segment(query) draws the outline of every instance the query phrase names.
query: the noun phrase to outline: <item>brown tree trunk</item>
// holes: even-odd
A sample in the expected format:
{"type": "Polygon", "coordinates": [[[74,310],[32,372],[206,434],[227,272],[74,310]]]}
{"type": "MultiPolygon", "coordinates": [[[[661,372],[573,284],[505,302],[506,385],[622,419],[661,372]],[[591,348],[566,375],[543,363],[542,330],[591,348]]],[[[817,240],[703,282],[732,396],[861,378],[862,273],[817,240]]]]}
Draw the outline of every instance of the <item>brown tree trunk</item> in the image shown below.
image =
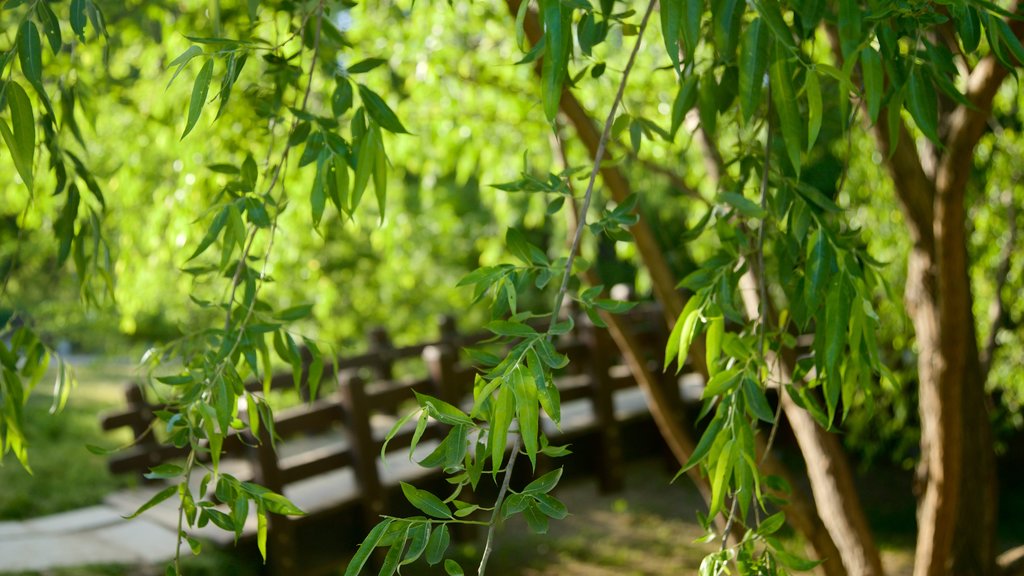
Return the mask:
{"type": "MultiPolygon", "coordinates": [[[[862,507],[851,470],[844,451],[836,436],[821,428],[809,413],[791,400],[784,387],[780,387],[779,392],[783,410],[796,438],[804,457],[818,515],[839,552],[842,563],[849,574],[864,575],[879,575],[884,574],[878,549],[875,544],[862,507]]],[[[741,279],[740,290],[747,316],[753,319],[760,318],[761,306],[757,279],[753,265],[741,279]]],[[[792,382],[793,357],[768,357],[768,365],[774,367],[774,378],[779,382],[792,382]]]]}
{"type": "Polygon", "coordinates": [[[995,568],[995,480],[991,433],[984,397],[984,377],[979,360],[968,271],[964,198],[971,159],[990,107],[991,97],[1002,78],[992,73],[991,62],[982,62],[974,72],[989,73],[987,86],[972,85],[975,110],[960,109],[948,117],[946,151],[932,179],[924,170],[908,132],[901,128],[895,151],[886,127],[876,126],[874,132],[892,176],[914,244],[909,259],[904,301],[915,328],[918,355],[919,409],[921,421],[921,462],[918,469],[919,503],[915,576],[954,574],[991,575],[995,568]]]}

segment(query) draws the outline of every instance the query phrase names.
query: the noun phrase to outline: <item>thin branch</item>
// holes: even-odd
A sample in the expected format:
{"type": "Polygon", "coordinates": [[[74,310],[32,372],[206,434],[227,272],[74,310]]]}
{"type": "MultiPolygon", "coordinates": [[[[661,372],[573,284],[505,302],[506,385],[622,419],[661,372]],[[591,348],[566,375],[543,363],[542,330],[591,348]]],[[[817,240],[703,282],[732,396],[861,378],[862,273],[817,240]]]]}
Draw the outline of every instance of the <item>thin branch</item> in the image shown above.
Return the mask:
{"type": "Polygon", "coordinates": [[[637,39],[624,69],[622,78],[604,126],[598,145],[588,183],[584,196],[578,220],[580,224],[576,229],[560,287],[556,297],[549,330],[553,329],[572,275],[572,268],[581,240],[587,213],[591,202],[594,188],[606,150],[617,111],[622,101],[629,76],[634,64],[642,42],[642,38],[657,0],[650,0],[638,30],[637,39]]]}
{"type": "Polygon", "coordinates": [[[500,512],[506,494],[508,490],[514,466],[519,450],[519,436],[517,435],[514,440],[511,453],[508,464],[504,473],[504,477],[495,504],[489,524],[487,537],[485,546],[478,569],[478,576],[483,576],[490,556],[493,550],[493,542],[495,531],[500,519],[500,512]]]}
{"type": "MultiPolygon", "coordinates": [[[[613,101],[599,141],[583,202],[579,214],[579,222],[584,223],[592,198],[597,176],[601,169],[601,163],[605,154],[618,108],[621,104],[629,76],[642,43],[642,39],[657,0],[650,0],[639,27],[635,43],[623,72],[615,99],[613,101]]],[[[558,320],[559,314],[573,274],[573,265],[581,242],[584,225],[576,227],[559,289],[556,295],[548,330],[549,340],[558,320]]],[[[484,551],[478,571],[478,576],[484,576],[487,562],[491,553],[494,533],[499,519],[501,504],[508,487],[518,452],[518,438],[517,438],[507,467],[492,517],[484,551]]]]}

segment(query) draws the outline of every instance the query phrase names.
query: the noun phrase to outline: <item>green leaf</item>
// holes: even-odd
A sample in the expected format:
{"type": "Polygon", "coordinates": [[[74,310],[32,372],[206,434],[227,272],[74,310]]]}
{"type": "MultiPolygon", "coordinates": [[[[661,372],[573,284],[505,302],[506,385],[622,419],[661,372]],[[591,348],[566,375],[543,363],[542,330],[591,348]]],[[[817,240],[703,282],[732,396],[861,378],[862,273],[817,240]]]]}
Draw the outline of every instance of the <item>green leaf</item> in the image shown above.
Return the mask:
{"type": "Polygon", "coordinates": [[[785,524],[785,514],[782,512],[778,512],[761,521],[756,530],[758,534],[765,535],[769,535],[779,530],[785,524]]]}
{"type": "Polygon", "coordinates": [[[42,84],[42,75],[41,44],[37,26],[30,20],[26,20],[20,27],[19,32],[18,53],[22,71],[31,84],[42,84]]]}
{"type": "Polygon", "coordinates": [[[698,95],[698,77],[695,73],[685,76],[680,84],[677,94],[674,100],[672,110],[670,135],[674,138],[685,117],[686,113],[695,105],[698,95]]]}
{"type": "Polygon", "coordinates": [[[213,72],[213,59],[208,59],[201,69],[195,80],[190,101],[186,126],[182,135],[181,139],[188,135],[197,123],[207,99],[213,72]]]}
{"type": "Polygon", "coordinates": [[[532,503],[524,510],[524,516],[531,531],[537,534],[545,534],[548,530],[548,517],[539,510],[537,506],[532,503]]]}
{"type": "Polygon", "coordinates": [[[822,125],[823,115],[821,90],[817,74],[814,70],[810,69],[806,72],[805,85],[805,89],[808,106],[808,136],[807,149],[809,153],[818,137],[822,125]]]}
{"type": "Polygon", "coordinates": [[[719,101],[718,86],[715,80],[715,76],[713,70],[709,69],[701,75],[698,88],[698,113],[701,125],[705,131],[714,139],[717,126],[718,107],[719,101]]]}
{"type": "Polygon", "coordinates": [[[451,519],[452,515],[449,509],[440,498],[427,491],[418,489],[411,485],[401,481],[401,488],[407,500],[417,508],[429,516],[441,519],[451,519]]]}
{"type": "Polygon", "coordinates": [[[740,194],[732,192],[724,192],[720,194],[720,198],[730,205],[735,208],[744,216],[748,218],[754,218],[761,219],[766,215],[764,210],[756,203],[740,194]]]}
{"type": "Polygon", "coordinates": [[[510,384],[511,384],[516,404],[516,413],[519,425],[519,431],[529,459],[533,467],[536,468],[536,457],[538,446],[539,404],[537,386],[526,378],[524,374],[524,368],[521,364],[512,371],[510,384]]]}
{"type": "Polygon", "coordinates": [[[346,70],[348,74],[359,74],[368,72],[386,63],[386,60],[379,58],[368,58],[349,66],[346,70]]]}
{"type": "Polygon", "coordinates": [[[537,495],[546,494],[556,487],[562,475],[563,469],[561,467],[539,477],[531,482],[522,490],[522,494],[537,495]]]}
{"type": "Polygon", "coordinates": [[[685,49],[685,57],[691,63],[695,61],[695,54],[697,45],[700,39],[700,31],[702,19],[702,14],[704,10],[704,0],[682,0],[681,23],[681,29],[682,39],[685,49]]]}
{"type": "Polygon", "coordinates": [[[7,100],[11,115],[12,123],[11,128],[0,118],[0,131],[11,153],[16,169],[30,191],[32,191],[34,184],[33,170],[35,147],[35,120],[30,100],[26,92],[17,82],[11,81],[6,84],[7,92],[7,100]]]}
{"type": "Polygon", "coordinates": [[[264,562],[266,562],[267,554],[267,546],[268,524],[265,510],[261,507],[257,507],[257,541],[258,549],[264,562]]]}
{"type": "MultiPolygon", "coordinates": [[[[317,163],[316,173],[313,182],[310,197],[311,216],[314,228],[319,228],[326,205],[327,199],[327,194],[325,190],[325,172],[323,160],[317,163]]],[[[325,154],[321,154],[322,159],[325,154]]]]}
{"type": "Polygon", "coordinates": [[[842,55],[846,59],[852,58],[861,41],[861,34],[863,9],[857,0],[839,0],[838,28],[842,55]]]}
{"type": "Polygon", "coordinates": [[[724,334],[724,317],[720,314],[709,319],[706,334],[706,362],[710,377],[718,373],[718,360],[721,354],[722,341],[724,334]]]}
{"type": "Polygon", "coordinates": [[[350,82],[346,79],[342,78],[338,78],[335,89],[332,95],[331,103],[333,112],[336,117],[342,116],[350,109],[353,104],[354,98],[353,90],[350,82]]]}
{"type": "Polygon", "coordinates": [[[48,2],[42,1],[36,4],[36,13],[43,27],[43,31],[50,45],[52,51],[54,55],[58,54],[62,47],[62,40],[59,21],[48,2]]]}
{"type": "Polygon", "coordinates": [[[742,374],[739,367],[735,366],[718,373],[709,379],[702,392],[701,399],[704,400],[718,396],[730,391],[735,385],[737,381],[742,374]]]}
{"type": "Polygon", "coordinates": [[[491,429],[488,435],[488,440],[490,447],[493,474],[497,474],[504,459],[504,454],[507,444],[507,433],[515,411],[514,398],[510,385],[506,384],[500,387],[491,422],[491,429]]]}
{"type": "Polygon", "coordinates": [[[85,9],[88,0],[72,0],[70,6],[70,24],[75,35],[79,37],[80,41],[85,42],[85,37],[84,33],[86,21],[85,9]]]}
{"type": "Polygon", "coordinates": [[[408,133],[395,114],[382,98],[377,94],[364,85],[358,83],[358,90],[362,101],[365,108],[373,120],[383,128],[393,133],[408,133]]]}
{"type": "Polygon", "coordinates": [[[468,437],[468,426],[464,425],[454,425],[448,435],[434,451],[418,463],[424,467],[440,467],[444,468],[461,465],[467,448],[466,444],[468,437]]]}
{"type": "Polygon", "coordinates": [[[509,228],[506,233],[506,245],[511,253],[527,265],[546,266],[548,263],[546,255],[538,248],[527,241],[524,234],[519,230],[515,228],[509,228]]]}
{"type": "Polygon", "coordinates": [[[781,130],[790,163],[798,177],[800,176],[803,134],[798,104],[795,92],[792,86],[792,76],[788,60],[783,51],[776,48],[776,58],[771,65],[769,70],[772,100],[781,125],[781,130]]]}
{"type": "Polygon", "coordinates": [[[431,396],[414,391],[415,396],[417,401],[421,407],[428,411],[428,413],[440,422],[451,425],[463,425],[472,426],[473,422],[471,418],[462,411],[453,405],[444,401],[431,396]]]}
{"type": "Polygon", "coordinates": [[[841,276],[837,276],[831,286],[826,299],[825,321],[826,329],[825,364],[826,370],[830,372],[837,370],[842,354],[846,347],[847,337],[849,327],[851,303],[854,295],[848,282],[841,276]]]}
{"type": "Polygon", "coordinates": [[[446,559],[444,562],[444,567],[446,572],[448,576],[464,576],[464,572],[461,566],[454,560],[450,559],[446,559]]]}
{"type": "Polygon", "coordinates": [[[554,122],[557,115],[568,63],[572,48],[571,31],[572,9],[567,7],[559,0],[539,0],[540,13],[544,29],[544,39],[546,43],[546,50],[542,64],[542,97],[544,111],[548,122],[554,122]]]}
{"type": "Polygon", "coordinates": [[[768,26],[777,40],[782,43],[791,50],[796,48],[792,33],[786,24],[780,9],[779,3],[772,0],[752,0],[753,5],[768,26]]]}
{"type": "Polygon", "coordinates": [[[937,96],[935,86],[921,68],[915,68],[911,73],[908,82],[908,94],[909,98],[906,103],[908,109],[922,133],[933,142],[939,143],[939,139],[937,131],[938,121],[937,96]]]}
{"type": "Polygon", "coordinates": [[[219,237],[221,232],[224,228],[227,221],[230,209],[229,205],[223,207],[214,219],[206,233],[194,253],[190,256],[186,262],[194,259],[201,254],[219,237]]]}
{"type": "Polygon", "coordinates": [[[861,52],[861,65],[865,99],[869,116],[873,124],[877,122],[884,92],[884,84],[882,64],[878,53],[871,47],[865,47],[861,52]]]}
{"type": "Polygon", "coordinates": [[[778,562],[784,566],[796,572],[804,572],[812,570],[823,562],[821,561],[810,560],[792,554],[787,552],[776,545],[773,548],[773,555],[778,562]]]}
{"type": "Polygon", "coordinates": [[[526,324],[502,320],[495,320],[487,324],[485,328],[499,336],[520,337],[525,337],[536,336],[537,332],[533,328],[526,324]]]}
{"type": "Polygon", "coordinates": [[[965,6],[958,9],[953,7],[952,13],[956,16],[957,30],[965,53],[969,54],[975,51],[979,46],[981,35],[981,28],[979,15],[976,8],[972,6],[965,6]]]}
{"type": "Polygon", "coordinates": [[[727,488],[727,481],[730,475],[734,462],[735,440],[729,439],[725,444],[721,452],[718,456],[714,472],[711,477],[712,491],[712,500],[709,510],[708,517],[713,518],[721,510],[727,488]]]}
{"type": "Polygon", "coordinates": [[[716,415],[707,428],[698,443],[690,457],[673,480],[697,464],[708,454],[723,426],[724,420],[720,415],[716,415]]]}
{"type": "Polygon", "coordinates": [[[674,70],[679,70],[679,45],[680,33],[679,26],[681,22],[683,9],[682,0],[662,0],[660,4],[660,11],[662,34],[666,50],[673,65],[674,70]]]}
{"type": "Polygon", "coordinates": [[[433,530],[430,536],[425,554],[425,558],[429,565],[433,566],[440,562],[450,543],[450,536],[447,524],[441,524],[433,530]]]}
{"type": "Polygon", "coordinates": [[[409,547],[400,565],[412,564],[423,554],[427,546],[430,533],[430,524],[427,522],[420,522],[412,525],[409,529],[408,535],[409,547]]]}
{"type": "Polygon", "coordinates": [[[162,464],[151,468],[149,472],[144,475],[145,478],[153,480],[158,479],[165,479],[174,478],[183,475],[185,471],[183,467],[173,464],[162,464]]]}
{"type": "Polygon", "coordinates": [[[359,143],[359,146],[352,193],[352,199],[351,212],[354,213],[359,204],[372,175],[374,172],[374,165],[377,155],[377,140],[380,136],[379,131],[369,130],[362,138],[359,143]]]}
{"type": "Polygon", "coordinates": [[[179,490],[179,484],[175,484],[166,487],[152,497],[145,503],[140,506],[135,512],[127,516],[122,517],[126,519],[131,519],[136,517],[167,499],[179,490]]]}
{"type": "Polygon", "coordinates": [[[535,496],[537,508],[548,517],[560,520],[565,518],[569,513],[564,503],[553,497],[548,494],[541,494],[535,496]]]}
{"type": "Polygon", "coordinates": [[[517,46],[521,52],[527,53],[525,38],[526,38],[525,29],[525,18],[529,11],[530,0],[520,1],[520,5],[517,13],[515,23],[515,29],[517,46]]]}
{"type": "Polygon", "coordinates": [[[765,74],[767,70],[771,47],[769,34],[765,31],[762,18],[755,18],[749,25],[741,42],[739,69],[739,98],[744,121],[748,123],[760,106],[765,74]]]}
{"type": "Polygon", "coordinates": [[[387,159],[382,138],[376,125],[370,128],[378,134],[375,140],[375,149],[373,177],[374,189],[381,221],[383,221],[385,215],[387,192],[387,159]]]}
{"type": "Polygon", "coordinates": [[[666,347],[663,371],[666,371],[673,360],[678,360],[680,365],[677,368],[677,373],[681,370],[688,352],[689,342],[687,338],[685,350],[683,346],[683,333],[686,319],[692,314],[696,312],[699,305],[698,298],[690,298],[676,322],[670,334],[666,347]]]}
{"type": "Polygon", "coordinates": [[[831,274],[831,268],[834,262],[834,256],[826,235],[820,228],[816,233],[816,239],[812,246],[807,265],[807,278],[805,298],[809,310],[813,312],[820,300],[826,280],[831,274]]]}
{"type": "Polygon", "coordinates": [[[394,520],[390,518],[386,518],[376,525],[368,534],[349,563],[344,574],[347,576],[358,576],[358,575],[368,560],[374,548],[378,546],[381,540],[394,520]]]}
{"type": "Polygon", "coordinates": [[[763,390],[751,377],[744,377],[742,384],[743,391],[748,406],[756,417],[765,422],[770,424],[774,423],[774,414],[768,403],[763,390]]]}

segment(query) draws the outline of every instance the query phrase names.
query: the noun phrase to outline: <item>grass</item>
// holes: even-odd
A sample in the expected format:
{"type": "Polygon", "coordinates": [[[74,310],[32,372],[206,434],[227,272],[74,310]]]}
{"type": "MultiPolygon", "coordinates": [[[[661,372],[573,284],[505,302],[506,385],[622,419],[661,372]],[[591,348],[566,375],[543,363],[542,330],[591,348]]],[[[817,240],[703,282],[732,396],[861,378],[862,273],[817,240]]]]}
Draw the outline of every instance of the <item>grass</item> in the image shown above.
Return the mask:
{"type": "Polygon", "coordinates": [[[29,443],[29,463],[33,472],[30,476],[11,454],[4,457],[0,470],[0,520],[17,520],[56,513],[99,503],[106,494],[134,482],[129,478],[113,476],[107,469],[107,458],[90,453],[84,446],[88,444],[110,446],[131,440],[127,431],[123,435],[104,433],[99,426],[99,416],[103,411],[123,405],[123,388],[131,374],[130,368],[111,364],[76,366],[79,384],[62,413],[50,414],[52,397],[45,388],[50,379],[45,379],[30,398],[25,410],[26,432],[29,443]]]}

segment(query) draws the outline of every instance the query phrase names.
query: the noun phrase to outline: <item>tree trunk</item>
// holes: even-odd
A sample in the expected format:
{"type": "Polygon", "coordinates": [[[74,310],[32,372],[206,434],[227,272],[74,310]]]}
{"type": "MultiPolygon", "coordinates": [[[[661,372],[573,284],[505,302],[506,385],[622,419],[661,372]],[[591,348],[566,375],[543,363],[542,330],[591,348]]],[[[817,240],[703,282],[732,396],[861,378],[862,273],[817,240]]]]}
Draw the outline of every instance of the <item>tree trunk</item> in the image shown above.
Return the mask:
{"type": "Polygon", "coordinates": [[[933,181],[924,171],[908,132],[901,127],[898,144],[893,151],[887,128],[876,125],[874,132],[883,154],[889,157],[888,165],[914,244],[908,263],[905,305],[914,325],[918,352],[919,408],[921,423],[921,461],[918,468],[919,503],[915,576],[935,576],[945,574],[994,574],[995,482],[990,425],[984,403],[984,378],[980,365],[969,284],[964,199],[967,166],[951,167],[949,158],[971,159],[974,145],[964,148],[962,118],[952,115],[948,150],[933,181]]]}
{"type": "MultiPolygon", "coordinates": [[[[834,542],[846,571],[855,575],[884,575],[878,550],[875,544],[862,507],[851,470],[844,451],[836,436],[821,428],[809,413],[791,400],[783,387],[779,388],[780,401],[804,457],[818,515],[834,542]]],[[[761,307],[757,278],[752,265],[741,280],[740,291],[748,318],[759,318],[761,307]]],[[[775,367],[775,379],[780,382],[791,382],[793,358],[781,356],[767,359],[768,365],[775,367]]]]}

